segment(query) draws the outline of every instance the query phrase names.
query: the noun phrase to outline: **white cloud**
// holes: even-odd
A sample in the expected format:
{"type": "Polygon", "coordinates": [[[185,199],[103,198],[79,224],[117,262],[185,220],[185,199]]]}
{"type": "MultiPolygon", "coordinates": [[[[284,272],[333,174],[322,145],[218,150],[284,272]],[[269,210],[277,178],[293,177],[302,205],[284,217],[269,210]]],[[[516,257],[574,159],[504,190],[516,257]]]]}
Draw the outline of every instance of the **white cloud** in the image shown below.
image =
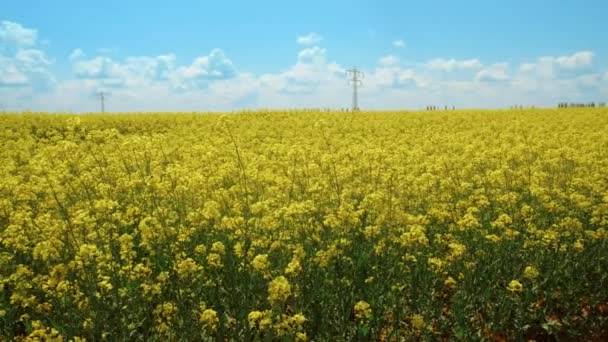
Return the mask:
{"type": "Polygon", "coordinates": [[[602,79],[602,75],[600,74],[585,74],[580,76],[579,75],[576,79],[576,80],[581,87],[585,87],[590,88],[598,87],[601,85],[602,79]]]}
{"type": "Polygon", "coordinates": [[[426,63],[427,68],[431,70],[436,70],[440,71],[449,72],[460,69],[478,69],[483,66],[481,62],[477,59],[460,60],[452,59],[447,59],[437,58],[430,61],[426,63]]]}
{"type": "Polygon", "coordinates": [[[530,72],[534,72],[536,69],[537,65],[534,63],[522,63],[519,68],[520,72],[528,73],[530,72]]]}
{"type": "Polygon", "coordinates": [[[300,50],[296,63],[282,72],[265,74],[258,77],[256,97],[258,106],[267,107],[310,107],[312,102],[320,106],[338,106],[343,94],[348,92],[345,68],[334,62],[329,62],[327,58],[327,50],[317,46],[300,50]]]}
{"type": "Polygon", "coordinates": [[[562,56],[555,59],[555,63],[561,67],[570,69],[574,69],[578,68],[591,66],[593,60],[594,54],[590,51],[582,51],[574,54],[570,56],[562,56]]]}
{"type": "Polygon", "coordinates": [[[83,50],[79,48],[76,48],[69,54],[68,59],[71,61],[77,60],[85,55],[83,50]]]}
{"type": "Polygon", "coordinates": [[[387,67],[398,66],[400,61],[399,58],[393,55],[386,55],[388,56],[384,56],[379,59],[379,64],[382,66],[387,67]]]}
{"type": "Polygon", "coordinates": [[[126,61],[126,69],[132,74],[137,75],[140,77],[155,80],[165,80],[170,78],[171,74],[175,67],[176,56],[173,54],[168,54],[164,55],[160,55],[155,57],[142,56],[144,57],[129,57],[126,61]]]}
{"type": "Polygon", "coordinates": [[[28,81],[28,77],[18,69],[15,65],[9,64],[11,61],[7,61],[0,57],[0,87],[4,86],[6,87],[26,85],[28,81]]]}
{"type": "Polygon", "coordinates": [[[0,42],[2,42],[20,47],[25,46],[23,47],[31,46],[35,45],[37,40],[37,31],[33,29],[29,29],[24,27],[20,24],[9,21],[0,21],[0,42]]]}
{"type": "Polygon", "coordinates": [[[519,69],[520,73],[526,75],[530,75],[534,78],[546,80],[551,80],[565,76],[570,78],[574,76],[578,73],[586,73],[591,66],[592,68],[594,54],[589,51],[581,51],[568,56],[562,56],[556,57],[548,56],[540,57],[535,63],[523,63],[519,69]]]}
{"type": "Polygon", "coordinates": [[[509,80],[508,69],[508,63],[496,63],[485,68],[481,70],[474,76],[477,81],[500,82],[509,80]]]}
{"type": "Polygon", "coordinates": [[[399,72],[393,69],[389,68],[378,68],[368,76],[365,81],[367,88],[375,89],[376,88],[385,88],[394,86],[396,82],[399,72]]]}
{"type": "Polygon", "coordinates": [[[190,80],[197,79],[203,80],[218,79],[223,79],[232,77],[235,75],[236,71],[231,61],[225,55],[221,49],[213,49],[209,55],[196,58],[190,66],[182,67],[177,69],[178,76],[182,79],[190,80]]]}
{"type": "Polygon", "coordinates": [[[319,43],[322,39],[323,38],[319,35],[313,32],[310,33],[306,35],[300,36],[297,39],[297,43],[303,45],[311,45],[319,43]]]}
{"type": "Polygon", "coordinates": [[[392,45],[397,48],[402,48],[406,46],[406,44],[404,40],[399,39],[392,41],[392,45]]]}
{"type": "Polygon", "coordinates": [[[177,66],[175,54],[168,54],[156,56],[139,56],[129,57],[122,61],[117,61],[107,56],[98,56],[88,59],[83,59],[84,53],[78,49],[71,54],[72,60],[72,70],[77,78],[89,80],[96,80],[100,86],[115,87],[144,86],[152,82],[168,82],[174,90],[189,90],[206,86],[208,82],[232,78],[238,74],[232,63],[221,50],[217,49],[212,50],[209,55],[198,57],[189,65],[177,66]]]}
{"type": "Polygon", "coordinates": [[[8,49],[0,50],[0,87],[28,87],[40,91],[47,88],[55,80],[49,71],[52,61],[46,55],[44,51],[38,48],[37,43],[37,34],[36,30],[23,27],[21,24],[3,20],[0,24],[0,46],[8,47],[8,49]]]}
{"type": "Polygon", "coordinates": [[[51,64],[51,63],[46,57],[44,52],[40,50],[32,49],[27,49],[23,50],[18,50],[15,56],[16,60],[17,60],[26,65],[37,68],[45,67],[51,64]]]}
{"type": "Polygon", "coordinates": [[[92,59],[86,60],[81,60],[77,61],[73,64],[73,68],[74,74],[78,77],[88,79],[99,79],[108,78],[112,77],[118,66],[108,57],[99,56],[92,59]]]}
{"type": "Polygon", "coordinates": [[[326,49],[317,46],[313,46],[315,47],[308,48],[301,50],[298,54],[298,62],[305,63],[309,63],[318,64],[326,62],[326,49]]]}
{"type": "Polygon", "coordinates": [[[371,94],[377,92],[383,92],[391,88],[395,88],[399,89],[408,88],[412,89],[417,88],[421,89],[429,86],[429,79],[418,71],[412,68],[405,68],[401,66],[399,58],[393,55],[389,55],[380,58],[378,61],[378,67],[374,70],[370,72],[368,77],[364,80],[365,90],[363,91],[371,94]]]}
{"type": "MultiPolygon", "coordinates": [[[[229,79],[235,77],[238,73],[231,60],[227,58],[222,50],[218,49],[213,49],[209,55],[196,58],[191,65],[179,67],[173,71],[169,71],[169,77],[175,89],[185,90],[207,86],[208,82],[213,81],[229,79]]],[[[170,65],[166,60],[165,65],[170,65]]]]}
{"type": "Polygon", "coordinates": [[[283,90],[290,92],[305,92],[310,91],[318,87],[323,81],[328,82],[339,73],[343,74],[345,70],[335,63],[327,63],[326,49],[315,46],[314,47],[301,50],[298,54],[298,59],[297,63],[287,70],[281,73],[280,77],[284,86],[283,90]]]}

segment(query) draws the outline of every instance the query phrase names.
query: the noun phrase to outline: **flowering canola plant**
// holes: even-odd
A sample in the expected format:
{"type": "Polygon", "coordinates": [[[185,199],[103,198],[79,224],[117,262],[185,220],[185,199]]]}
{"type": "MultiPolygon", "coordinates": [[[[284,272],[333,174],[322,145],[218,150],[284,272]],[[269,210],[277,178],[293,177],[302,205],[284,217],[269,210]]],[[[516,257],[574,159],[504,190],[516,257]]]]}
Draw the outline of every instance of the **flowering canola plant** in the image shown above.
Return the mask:
{"type": "Polygon", "coordinates": [[[261,111],[230,114],[113,114],[101,115],[0,114],[0,308],[0,340],[245,340],[330,341],[353,340],[522,340],[549,338],[581,340],[608,337],[608,110],[602,108],[500,111],[382,112],[261,111]]]}

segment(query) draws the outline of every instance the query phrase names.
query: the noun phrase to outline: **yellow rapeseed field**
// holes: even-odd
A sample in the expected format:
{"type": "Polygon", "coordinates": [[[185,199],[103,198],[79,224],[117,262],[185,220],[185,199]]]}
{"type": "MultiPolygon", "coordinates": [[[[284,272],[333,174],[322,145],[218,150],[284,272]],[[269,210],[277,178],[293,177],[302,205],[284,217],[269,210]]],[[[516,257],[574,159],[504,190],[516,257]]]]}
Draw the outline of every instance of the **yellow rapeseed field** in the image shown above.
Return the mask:
{"type": "Polygon", "coordinates": [[[608,330],[608,108],[497,111],[381,112],[262,111],[233,114],[117,114],[100,115],[8,114],[0,116],[0,331],[0,340],[133,341],[216,340],[350,341],[355,340],[392,341],[571,339],[582,340],[605,337],[608,330]]]}

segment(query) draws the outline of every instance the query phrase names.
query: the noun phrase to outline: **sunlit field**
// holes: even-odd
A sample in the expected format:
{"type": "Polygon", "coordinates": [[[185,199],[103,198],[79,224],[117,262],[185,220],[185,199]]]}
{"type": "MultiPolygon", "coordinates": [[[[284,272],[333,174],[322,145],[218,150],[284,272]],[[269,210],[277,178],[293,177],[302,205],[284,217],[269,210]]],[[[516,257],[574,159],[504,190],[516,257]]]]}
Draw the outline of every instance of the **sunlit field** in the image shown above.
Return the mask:
{"type": "Polygon", "coordinates": [[[439,341],[603,340],[608,330],[608,108],[581,108],[496,111],[366,112],[275,111],[228,114],[108,114],[104,115],[10,114],[0,115],[0,332],[2,339],[187,341],[439,341]]]}

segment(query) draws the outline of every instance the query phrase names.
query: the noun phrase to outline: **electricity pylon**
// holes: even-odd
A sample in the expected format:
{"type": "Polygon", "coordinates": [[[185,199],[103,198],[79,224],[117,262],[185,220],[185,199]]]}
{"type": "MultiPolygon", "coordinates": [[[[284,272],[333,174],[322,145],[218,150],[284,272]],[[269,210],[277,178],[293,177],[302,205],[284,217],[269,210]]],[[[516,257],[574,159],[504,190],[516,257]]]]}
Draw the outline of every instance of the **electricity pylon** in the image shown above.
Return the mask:
{"type": "Polygon", "coordinates": [[[352,109],[353,111],[357,111],[359,110],[358,103],[358,88],[362,83],[361,79],[364,78],[364,73],[359,70],[355,68],[346,71],[346,73],[347,77],[351,77],[348,80],[351,85],[352,83],[353,89],[352,105],[352,109]]]}
{"type": "Polygon", "coordinates": [[[108,94],[105,92],[101,91],[97,94],[100,100],[101,108],[101,112],[104,113],[105,111],[105,100],[108,94]]]}

